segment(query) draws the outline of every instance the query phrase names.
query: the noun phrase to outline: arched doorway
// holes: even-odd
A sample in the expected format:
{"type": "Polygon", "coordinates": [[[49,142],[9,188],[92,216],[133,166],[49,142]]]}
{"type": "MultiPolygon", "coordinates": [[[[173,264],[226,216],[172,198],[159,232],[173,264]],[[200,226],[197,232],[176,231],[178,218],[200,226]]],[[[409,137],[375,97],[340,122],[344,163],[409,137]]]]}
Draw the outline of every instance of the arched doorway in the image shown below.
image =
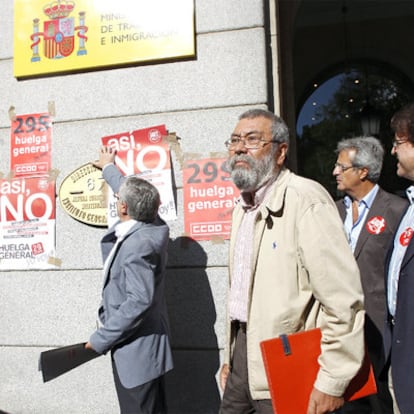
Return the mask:
{"type": "MultiPolygon", "coordinates": [[[[404,96],[401,102],[408,100],[414,101],[412,92],[414,81],[414,55],[410,52],[414,46],[414,38],[411,33],[412,22],[414,17],[414,1],[398,0],[384,0],[380,2],[369,0],[274,0],[277,5],[277,12],[279,54],[275,59],[278,71],[275,83],[278,87],[280,112],[291,129],[290,161],[289,165],[292,170],[306,175],[310,165],[305,167],[303,163],[307,156],[302,140],[303,132],[299,130],[296,138],[296,126],[306,100],[324,84],[342,73],[352,72],[353,65],[359,65],[360,74],[364,75],[367,64],[369,77],[379,74],[384,79],[397,79],[404,96]]],[[[384,141],[386,145],[387,158],[383,175],[388,175],[387,181],[398,181],[395,172],[395,160],[388,154],[391,137],[383,130],[384,141]]],[[[332,194],[336,196],[330,176],[332,164],[330,160],[325,167],[324,174],[312,175],[329,188],[332,194]]],[[[390,182],[385,184],[386,188],[394,192],[406,185],[401,183],[390,182]]],[[[389,122],[389,117],[394,108],[388,106],[389,113],[382,113],[382,130],[389,122]]],[[[300,125],[314,125],[314,123],[300,120],[300,125]]],[[[335,145],[339,138],[335,135],[334,141],[335,145]]],[[[336,155],[331,151],[332,160],[336,155]]]]}
{"type": "Polygon", "coordinates": [[[391,192],[401,192],[409,184],[396,176],[395,158],[390,155],[391,148],[392,132],[389,126],[389,122],[392,115],[405,104],[414,100],[414,87],[406,77],[394,68],[380,62],[366,61],[349,64],[345,68],[340,66],[334,67],[319,76],[308,88],[308,93],[300,107],[297,119],[296,131],[299,173],[310,178],[317,180],[325,186],[334,198],[338,197],[335,180],[332,176],[332,171],[336,156],[335,151],[337,142],[341,139],[355,136],[374,135],[382,141],[385,151],[384,163],[380,183],[383,188],[391,192]],[[374,131],[363,131],[363,115],[368,108],[379,120],[378,130],[374,131]]]}

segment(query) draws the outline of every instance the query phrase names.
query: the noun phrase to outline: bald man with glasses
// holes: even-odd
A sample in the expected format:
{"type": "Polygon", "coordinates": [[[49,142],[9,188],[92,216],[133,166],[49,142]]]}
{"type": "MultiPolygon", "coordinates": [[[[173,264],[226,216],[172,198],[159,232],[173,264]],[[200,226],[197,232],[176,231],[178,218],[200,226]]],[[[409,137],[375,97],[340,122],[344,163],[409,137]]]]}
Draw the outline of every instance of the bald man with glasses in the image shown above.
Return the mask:
{"type": "Polygon", "coordinates": [[[318,327],[322,330],[320,369],[310,394],[307,414],[323,414],[335,411],[343,404],[343,394],[348,384],[359,369],[364,353],[363,332],[364,314],[358,268],[350,251],[334,201],[320,184],[294,174],[285,166],[289,143],[288,128],[282,119],[267,110],[253,109],[242,114],[230,137],[225,143],[230,154],[227,163],[233,182],[241,191],[241,197],[233,212],[229,259],[229,281],[227,334],[224,362],[220,374],[223,398],[219,414],[274,414],[259,342],[270,338],[318,327]]]}

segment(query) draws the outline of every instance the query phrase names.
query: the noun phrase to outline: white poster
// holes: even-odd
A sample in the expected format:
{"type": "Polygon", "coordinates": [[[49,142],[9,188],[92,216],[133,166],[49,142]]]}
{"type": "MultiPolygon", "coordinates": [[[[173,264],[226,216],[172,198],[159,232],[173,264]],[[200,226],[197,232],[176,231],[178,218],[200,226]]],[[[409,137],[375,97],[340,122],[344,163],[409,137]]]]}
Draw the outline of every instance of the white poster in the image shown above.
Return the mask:
{"type": "MultiPolygon", "coordinates": [[[[164,125],[160,125],[130,132],[126,132],[102,138],[102,144],[114,148],[117,152],[115,160],[116,165],[124,176],[136,175],[151,182],[159,191],[161,199],[161,205],[159,211],[160,217],[166,221],[173,220],[177,218],[176,210],[172,186],[172,176],[169,145],[166,140],[167,132],[164,125]]],[[[111,193],[108,196],[108,224],[109,228],[117,219],[116,202],[111,193]]]]}
{"type": "Polygon", "coordinates": [[[46,177],[33,177],[29,178],[16,178],[9,180],[0,180],[0,269],[4,270],[53,269],[59,266],[55,257],[55,182],[50,180],[46,177]]]}

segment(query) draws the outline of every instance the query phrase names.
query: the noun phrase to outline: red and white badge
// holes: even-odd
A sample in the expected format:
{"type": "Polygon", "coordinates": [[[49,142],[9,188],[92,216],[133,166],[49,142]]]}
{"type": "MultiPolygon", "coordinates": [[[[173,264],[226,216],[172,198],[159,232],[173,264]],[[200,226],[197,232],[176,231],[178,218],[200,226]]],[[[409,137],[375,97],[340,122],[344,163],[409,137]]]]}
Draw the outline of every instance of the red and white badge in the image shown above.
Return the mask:
{"type": "Polygon", "coordinates": [[[366,228],[369,233],[377,235],[381,233],[385,230],[386,226],[386,221],[384,217],[379,216],[375,216],[371,218],[370,218],[368,222],[366,224],[366,228]]]}
{"type": "Polygon", "coordinates": [[[407,227],[400,235],[399,240],[401,245],[405,247],[406,246],[408,245],[414,233],[414,231],[411,227],[407,227]]]}

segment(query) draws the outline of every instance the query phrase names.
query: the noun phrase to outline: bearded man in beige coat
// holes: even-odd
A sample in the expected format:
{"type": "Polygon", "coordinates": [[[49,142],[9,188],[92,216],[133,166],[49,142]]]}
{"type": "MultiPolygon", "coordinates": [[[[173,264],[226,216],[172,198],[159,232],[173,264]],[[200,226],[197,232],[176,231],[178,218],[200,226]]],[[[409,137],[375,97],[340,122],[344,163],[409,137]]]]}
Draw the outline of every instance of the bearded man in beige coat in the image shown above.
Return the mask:
{"type": "Polygon", "coordinates": [[[225,360],[220,373],[221,386],[224,391],[220,414],[273,413],[268,386],[260,349],[260,341],[284,334],[320,327],[322,332],[320,366],[309,401],[307,414],[325,414],[336,410],[344,404],[343,395],[349,383],[359,370],[364,356],[363,326],[364,322],[363,297],[358,267],[348,245],[335,203],[323,187],[314,181],[297,176],[286,168],[285,164],[289,143],[288,130],[283,120],[267,110],[253,109],[241,115],[232,135],[226,143],[229,153],[228,165],[233,181],[241,191],[241,196],[233,214],[229,266],[228,335],[225,353],[225,360]]]}

